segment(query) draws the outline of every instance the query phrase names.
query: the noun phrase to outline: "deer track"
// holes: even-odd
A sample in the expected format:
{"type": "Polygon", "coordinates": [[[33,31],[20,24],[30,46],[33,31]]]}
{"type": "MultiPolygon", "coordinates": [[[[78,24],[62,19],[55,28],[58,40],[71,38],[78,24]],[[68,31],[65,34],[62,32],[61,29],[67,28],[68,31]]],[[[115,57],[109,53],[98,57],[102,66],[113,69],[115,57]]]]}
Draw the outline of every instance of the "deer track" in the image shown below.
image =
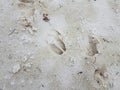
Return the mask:
{"type": "Polygon", "coordinates": [[[63,38],[61,34],[62,33],[60,33],[57,31],[52,31],[54,32],[50,32],[52,33],[47,35],[49,36],[47,42],[49,45],[51,50],[55,53],[60,55],[64,53],[66,51],[66,47],[64,41],[63,43],[63,38]]]}

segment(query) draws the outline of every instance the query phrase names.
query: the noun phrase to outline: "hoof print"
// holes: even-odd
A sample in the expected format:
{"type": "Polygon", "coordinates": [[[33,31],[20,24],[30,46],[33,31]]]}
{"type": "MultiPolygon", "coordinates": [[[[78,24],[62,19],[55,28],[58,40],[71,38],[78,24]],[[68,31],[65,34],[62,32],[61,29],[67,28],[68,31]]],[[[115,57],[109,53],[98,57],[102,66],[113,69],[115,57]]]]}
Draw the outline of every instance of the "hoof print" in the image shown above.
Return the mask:
{"type": "Polygon", "coordinates": [[[95,70],[94,74],[94,78],[99,86],[104,86],[102,87],[106,86],[107,82],[106,84],[108,77],[108,75],[106,73],[106,67],[104,66],[101,68],[99,68],[95,70]]]}
{"type": "Polygon", "coordinates": [[[64,42],[63,42],[61,33],[60,33],[57,31],[53,31],[54,34],[50,34],[49,36],[50,36],[55,39],[51,42],[49,42],[49,41],[52,41],[50,40],[49,39],[48,43],[49,44],[52,51],[59,55],[61,55],[66,51],[66,47],[64,42]]]}
{"type": "Polygon", "coordinates": [[[94,55],[99,53],[97,49],[98,40],[91,36],[89,36],[89,44],[88,55],[90,56],[94,56],[94,55]]]}

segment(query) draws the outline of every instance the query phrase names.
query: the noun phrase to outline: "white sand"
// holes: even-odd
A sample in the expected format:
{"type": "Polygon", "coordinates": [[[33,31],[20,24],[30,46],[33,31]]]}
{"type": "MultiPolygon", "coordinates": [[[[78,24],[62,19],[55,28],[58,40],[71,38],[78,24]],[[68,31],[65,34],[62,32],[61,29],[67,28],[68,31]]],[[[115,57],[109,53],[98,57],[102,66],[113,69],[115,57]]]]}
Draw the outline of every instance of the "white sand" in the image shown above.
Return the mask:
{"type": "Polygon", "coordinates": [[[0,90],[119,90],[120,84],[120,22],[120,0],[0,0],[0,90]]]}

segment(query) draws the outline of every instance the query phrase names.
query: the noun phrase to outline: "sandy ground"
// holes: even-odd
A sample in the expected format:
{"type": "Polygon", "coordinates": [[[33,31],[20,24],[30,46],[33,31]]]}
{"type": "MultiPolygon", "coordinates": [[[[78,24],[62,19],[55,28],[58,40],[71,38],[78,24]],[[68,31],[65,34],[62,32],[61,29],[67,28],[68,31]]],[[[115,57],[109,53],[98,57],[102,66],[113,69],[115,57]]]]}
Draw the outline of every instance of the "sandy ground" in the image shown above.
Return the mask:
{"type": "Polygon", "coordinates": [[[119,90],[120,84],[120,22],[120,0],[0,0],[0,90],[119,90]]]}

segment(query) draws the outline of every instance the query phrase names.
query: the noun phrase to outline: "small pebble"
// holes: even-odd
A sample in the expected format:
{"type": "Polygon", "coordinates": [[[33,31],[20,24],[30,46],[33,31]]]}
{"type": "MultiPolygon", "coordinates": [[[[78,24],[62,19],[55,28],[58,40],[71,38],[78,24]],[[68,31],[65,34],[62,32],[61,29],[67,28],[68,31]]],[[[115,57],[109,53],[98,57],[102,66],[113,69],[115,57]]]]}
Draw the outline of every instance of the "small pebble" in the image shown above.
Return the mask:
{"type": "Polygon", "coordinates": [[[13,66],[13,70],[12,71],[14,74],[18,72],[19,72],[20,68],[21,70],[20,64],[17,64],[13,66]]]}

